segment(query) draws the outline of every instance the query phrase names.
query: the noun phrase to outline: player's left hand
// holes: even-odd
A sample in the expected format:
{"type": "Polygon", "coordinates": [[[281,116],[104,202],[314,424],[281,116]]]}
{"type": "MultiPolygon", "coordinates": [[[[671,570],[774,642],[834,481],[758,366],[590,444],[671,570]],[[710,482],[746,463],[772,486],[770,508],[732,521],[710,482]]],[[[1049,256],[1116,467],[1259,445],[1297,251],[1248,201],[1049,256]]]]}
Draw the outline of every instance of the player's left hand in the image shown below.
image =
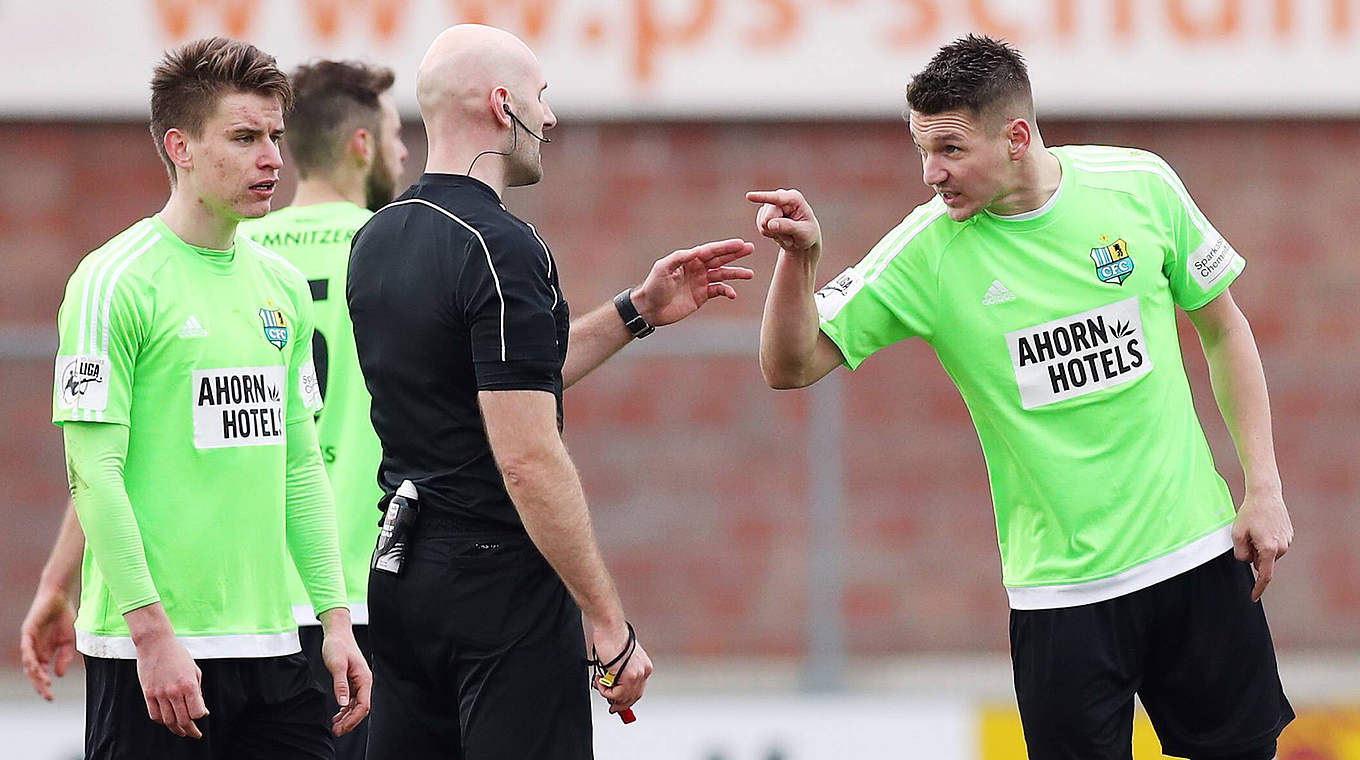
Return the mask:
{"type": "Polygon", "coordinates": [[[372,673],[355,640],[349,624],[348,610],[344,610],[344,625],[327,625],[322,648],[323,660],[332,677],[334,693],[341,710],[332,718],[332,733],[336,736],[344,735],[359,725],[369,712],[371,703],[372,673]]]}
{"type": "Polygon", "coordinates": [[[1294,531],[1281,494],[1277,491],[1262,494],[1249,491],[1238,512],[1232,530],[1235,557],[1240,561],[1251,562],[1256,570],[1257,577],[1251,596],[1253,602],[1258,601],[1272,579],[1275,561],[1284,556],[1292,543],[1294,531]]]}
{"type": "Polygon", "coordinates": [[[735,300],[737,293],[728,281],[752,279],[754,275],[752,270],[742,267],[726,266],[731,262],[751,254],[755,246],[751,243],[738,238],[700,244],[692,248],[675,251],[655,262],[643,283],[632,291],[632,300],[640,315],[654,327],[675,323],[695,312],[711,298],[720,296],[735,300]]]}

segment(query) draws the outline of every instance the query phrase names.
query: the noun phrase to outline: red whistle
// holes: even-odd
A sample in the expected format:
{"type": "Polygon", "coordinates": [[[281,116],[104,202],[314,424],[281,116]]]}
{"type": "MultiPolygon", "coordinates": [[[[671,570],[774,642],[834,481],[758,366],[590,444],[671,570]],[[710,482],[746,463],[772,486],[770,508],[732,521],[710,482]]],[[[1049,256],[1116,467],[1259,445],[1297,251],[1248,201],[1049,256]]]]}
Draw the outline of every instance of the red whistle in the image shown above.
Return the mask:
{"type": "Polygon", "coordinates": [[[631,709],[626,709],[619,712],[618,714],[621,720],[625,724],[630,724],[636,721],[636,717],[631,709]]]}

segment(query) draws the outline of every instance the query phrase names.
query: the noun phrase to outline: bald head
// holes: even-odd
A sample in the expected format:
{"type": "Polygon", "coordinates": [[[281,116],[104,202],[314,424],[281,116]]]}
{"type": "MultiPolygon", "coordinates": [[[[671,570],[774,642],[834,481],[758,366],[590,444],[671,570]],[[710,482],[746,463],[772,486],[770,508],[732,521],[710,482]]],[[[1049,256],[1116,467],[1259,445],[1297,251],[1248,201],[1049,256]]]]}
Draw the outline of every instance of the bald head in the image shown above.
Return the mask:
{"type": "Polygon", "coordinates": [[[529,136],[554,127],[556,120],[543,96],[547,85],[535,55],[522,41],[508,32],[489,26],[467,24],[450,27],[438,35],[424,56],[417,75],[417,97],[429,142],[427,171],[469,174],[490,184],[499,193],[502,187],[532,184],[542,178],[540,139],[529,136]]]}
{"type": "Polygon", "coordinates": [[[436,37],[424,56],[417,75],[417,99],[428,128],[449,118],[461,121],[485,109],[496,89],[504,89],[511,102],[527,98],[536,98],[541,78],[540,67],[534,54],[519,38],[501,29],[477,24],[464,24],[448,28],[436,37]]]}

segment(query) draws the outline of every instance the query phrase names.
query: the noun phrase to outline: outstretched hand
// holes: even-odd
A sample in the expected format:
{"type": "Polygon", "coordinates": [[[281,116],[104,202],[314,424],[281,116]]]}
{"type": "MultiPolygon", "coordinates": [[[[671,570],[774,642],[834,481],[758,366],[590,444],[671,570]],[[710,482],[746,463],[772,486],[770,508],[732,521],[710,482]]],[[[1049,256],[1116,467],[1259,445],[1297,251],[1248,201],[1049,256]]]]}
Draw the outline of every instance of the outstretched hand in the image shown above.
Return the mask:
{"type": "Polygon", "coordinates": [[[635,307],[648,323],[657,327],[677,322],[694,313],[710,299],[720,296],[735,300],[737,294],[730,281],[752,279],[754,272],[746,267],[728,266],[731,262],[753,253],[754,245],[741,239],[729,239],[703,244],[692,248],[675,251],[655,262],[643,283],[632,291],[632,299],[635,307]]]}
{"type": "Polygon", "coordinates": [[[761,205],[757,212],[756,227],[762,235],[775,241],[783,250],[795,253],[818,250],[821,243],[821,231],[813,210],[800,191],[793,189],[779,189],[772,191],[751,191],[746,194],[747,200],[761,205]]]}

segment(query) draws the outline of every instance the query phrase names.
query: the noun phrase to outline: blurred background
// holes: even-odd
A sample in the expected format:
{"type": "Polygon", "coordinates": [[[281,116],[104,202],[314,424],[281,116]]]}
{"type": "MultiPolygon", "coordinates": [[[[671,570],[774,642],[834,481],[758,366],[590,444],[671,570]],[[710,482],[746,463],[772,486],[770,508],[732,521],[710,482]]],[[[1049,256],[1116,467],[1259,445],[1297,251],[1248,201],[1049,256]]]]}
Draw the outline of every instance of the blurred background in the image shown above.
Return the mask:
{"type": "MultiPolygon", "coordinates": [[[[539,53],[560,124],[544,151],[544,182],[506,193],[509,209],[535,223],[559,260],[564,291],[579,314],[641,279],[654,258],[704,240],[756,235],[746,189],[799,187],[813,203],[824,228],[823,281],[852,264],[928,194],[902,118],[904,85],[942,43],[971,31],[1007,37],[1028,56],[1044,142],[1114,144],[1153,150],[1175,167],[1202,209],[1250,263],[1232,291],[1253,325],[1271,388],[1277,454],[1298,538],[1265,596],[1287,691],[1301,714],[1280,745],[1286,760],[1360,758],[1360,318],[1360,181],[1360,3],[1355,0],[332,0],[72,0],[60,4],[0,0],[0,322],[0,735],[8,758],[80,757],[84,674],[75,666],[48,705],[31,692],[18,667],[17,631],[60,520],[66,490],[59,430],[49,423],[56,313],[66,279],[84,254],[164,203],[168,185],[146,129],[149,71],[164,49],[194,37],[225,33],[255,42],[289,68],[311,57],[357,57],[395,67],[413,180],[424,163],[424,138],[414,103],[414,69],[439,29],[470,20],[514,30],[539,53]]],[[[701,760],[927,757],[949,760],[1024,757],[1007,656],[1007,614],[982,451],[958,394],[924,343],[903,343],[804,392],[768,391],[756,363],[759,316],[775,248],[760,242],[740,296],[631,347],[567,394],[567,442],[584,478],[605,556],[658,671],[631,727],[597,714],[599,757],[701,760]]],[[[1219,468],[1240,500],[1242,477],[1192,331],[1182,318],[1183,352],[1219,468]]],[[[1137,757],[1160,758],[1155,738],[1140,717],[1137,757]]],[[[292,196],[291,174],[275,206],[292,196]]]]}

